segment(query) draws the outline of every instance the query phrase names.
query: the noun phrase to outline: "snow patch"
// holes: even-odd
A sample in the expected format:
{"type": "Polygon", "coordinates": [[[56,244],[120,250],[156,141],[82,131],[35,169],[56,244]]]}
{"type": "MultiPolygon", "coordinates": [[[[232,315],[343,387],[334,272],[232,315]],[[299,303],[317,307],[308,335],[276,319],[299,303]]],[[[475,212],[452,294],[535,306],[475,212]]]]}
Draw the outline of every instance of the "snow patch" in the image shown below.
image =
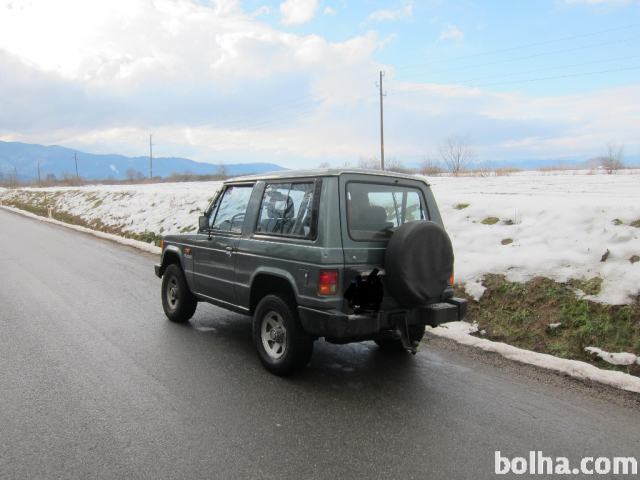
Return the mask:
{"type": "Polygon", "coordinates": [[[625,366],[632,365],[636,363],[640,363],[640,359],[634,354],[626,352],[611,353],[596,347],[586,347],[585,351],[600,358],[608,363],[615,365],[621,366],[625,366]]]}
{"type": "Polygon", "coordinates": [[[427,327],[427,331],[437,336],[450,339],[462,344],[479,348],[485,351],[497,353],[508,359],[532,365],[566,374],[575,378],[597,382],[640,394],[640,378],[621,372],[601,369],[582,361],[564,359],[541,353],[521,349],[504,343],[491,341],[486,339],[473,336],[468,332],[473,332],[475,327],[467,322],[450,322],[435,328],[427,327]]]}
{"type": "Polygon", "coordinates": [[[130,246],[144,251],[150,253],[157,254],[161,254],[161,249],[155,245],[115,235],[94,230],[84,227],[67,223],[52,219],[36,215],[30,212],[11,207],[0,205],[0,208],[31,218],[49,223],[55,224],[67,228],[92,235],[100,238],[109,240],[124,245],[130,246]]]}
{"type": "Polygon", "coordinates": [[[640,255],[640,229],[629,225],[640,217],[640,176],[637,170],[623,173],[608,175],[579,172],[562,172],[555,174],[540,172],[522,172],[508,176],[482,177],[428,177],[446,228],[452,240],[456,257],[455,278],[473,298],[479,299],[484,291],[480,283],[486,273],[504,274],[510,281],[527,281],[536,276],[544,276],[560,282],[573,278],[582,280],[600,276],[603,281],[600,293],[586,298],[608,304],[627,304],[640,290],[640,263],[632,264],[628,259],[633,255],[640,255]],[[493,225],[481,224],[488,217],[500,218],[499,222],[493,225]],[[607,249],[611,252],[605,262],[601,262],[602,255],[607,249]],[[469,204],[465,209],[455,209],[458,204],[469,204]],[[509,238],[513,243],[502,244],[509,238]],[[624,223],[616,225],[615,218],[624,223]]]}

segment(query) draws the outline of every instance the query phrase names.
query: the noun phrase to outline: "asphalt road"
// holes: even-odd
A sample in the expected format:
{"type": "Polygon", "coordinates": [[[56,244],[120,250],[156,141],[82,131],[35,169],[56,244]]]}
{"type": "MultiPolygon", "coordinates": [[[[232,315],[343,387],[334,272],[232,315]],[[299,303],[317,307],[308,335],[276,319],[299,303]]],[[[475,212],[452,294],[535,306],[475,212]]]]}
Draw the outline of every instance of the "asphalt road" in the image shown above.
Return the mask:
{"type": "Polygon", "coordinates": [[[372,343],[339,346],[318,342],[310,368],[291,380],[274,377],[262,369],[251,344],[250,319],[201,304],[190,326],[173,325],[164,318],[159,297],[160,281],[152,274],[155,256],[0,210],[0,478],[279,478],[393,478],[444,479],[493,477],[495,450],[511,456],[527,456],[531,449],[576,460],[585,455],[605,456],[640,455],[640,411],[634,401],[616,402],[615,392],[603,396],[589,388],[544,372],[528,370],[434,341],[425,344],[417,356],[381,354],[372,343]]]}

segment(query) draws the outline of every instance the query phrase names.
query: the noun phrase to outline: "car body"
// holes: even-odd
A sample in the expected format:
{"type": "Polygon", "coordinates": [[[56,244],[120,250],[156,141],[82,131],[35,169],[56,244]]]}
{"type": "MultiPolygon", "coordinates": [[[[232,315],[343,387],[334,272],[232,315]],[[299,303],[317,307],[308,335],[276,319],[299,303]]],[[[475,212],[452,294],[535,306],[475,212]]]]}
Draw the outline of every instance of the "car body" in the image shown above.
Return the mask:
{"type": "MultiPolygon", "coordinates": [[[[409,326],[414,329],[464,318],[467,302],[453,297],[452,285],[445,285],[438,297],[409,308],[389,294],[384,284],[386,247],[395,230],[414,220],[430,224],[444,231],[436,201],[426,180],[415,176],[377,171],[345,170],[311,170],[307,171],[287,171],[227,180],[200,219],[197,233],[164,236],[161,261],[154,269],[160,278],[172,264],[184,275],[174,282],[174,298],[180,280],[189,290],[181,294],[188,297],[190,306],[202,300],[233,311],[254,316],[261,300],[270,295],[284,300],[302,333],[313,340],[322,337],[337,344],[377,338],[386,332],[396,332],[395,345],[415,352],[417,342],[410,337],[409,326]],[[374,216],[382,227],[367,230],[374,216]],[[364,206],[357,210],[356,199],[364,206]],[[402,221],[397,214],[403,208],[402,221]]],[[[170,287],[163,285],[163,299],[171,294],[170,287]]]]}

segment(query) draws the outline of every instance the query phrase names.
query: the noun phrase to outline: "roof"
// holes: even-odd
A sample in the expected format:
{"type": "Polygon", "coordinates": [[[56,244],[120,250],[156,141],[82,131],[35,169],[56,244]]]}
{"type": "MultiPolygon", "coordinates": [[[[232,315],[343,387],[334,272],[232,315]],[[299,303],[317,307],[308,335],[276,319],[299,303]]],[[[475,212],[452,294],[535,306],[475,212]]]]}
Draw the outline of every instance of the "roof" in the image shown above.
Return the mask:
{"type": "Polygon", "coordinates": [[[225,183],[231,183],[247,181],[270,180],[275,180],[299,178],[309,177],[310,178],[334,176],[339,176],[345,174],[352,174],[378,176],[390,177],[406,179],[426,181],[425,178],[414,175],[407,174],[388,171],[360,169],[302,169],[298,170],[285,170],[260,174],[236,177],[226,180],[225,183]]]}

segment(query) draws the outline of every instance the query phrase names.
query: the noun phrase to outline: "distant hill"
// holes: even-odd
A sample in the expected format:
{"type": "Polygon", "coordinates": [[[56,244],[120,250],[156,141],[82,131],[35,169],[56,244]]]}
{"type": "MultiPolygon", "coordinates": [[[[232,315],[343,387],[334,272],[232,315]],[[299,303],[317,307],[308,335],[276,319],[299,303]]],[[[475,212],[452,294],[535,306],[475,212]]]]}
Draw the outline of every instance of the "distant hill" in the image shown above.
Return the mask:
{"type": "MultiPolygon", "coordinates": [[[[75,150],[59,146],[47,146],[17,142],[8,142],[0,141],[0,174],[8,175],[16,172],[20,181],[37,179],[37,166],[39,160],[42,179],[51,174],[61,179],[65,174],[75,175],[74,153],[78,158],[78,170],[81,177],[91,180],[112,178],[121,180],[126,178],[127,170],[133,169],[146,176],[149,169],[149,157],[131,157],[115,154],[94,154],[75,150]]],[[[174,173],[217,174],[223,166],[227,175],[234,176],[252,173],[283,170],[283,167],[269,163],[215,164],[203,163],[180,157],[159,157],[153,159],[153,176],[166,177],[174,173]]]]}

